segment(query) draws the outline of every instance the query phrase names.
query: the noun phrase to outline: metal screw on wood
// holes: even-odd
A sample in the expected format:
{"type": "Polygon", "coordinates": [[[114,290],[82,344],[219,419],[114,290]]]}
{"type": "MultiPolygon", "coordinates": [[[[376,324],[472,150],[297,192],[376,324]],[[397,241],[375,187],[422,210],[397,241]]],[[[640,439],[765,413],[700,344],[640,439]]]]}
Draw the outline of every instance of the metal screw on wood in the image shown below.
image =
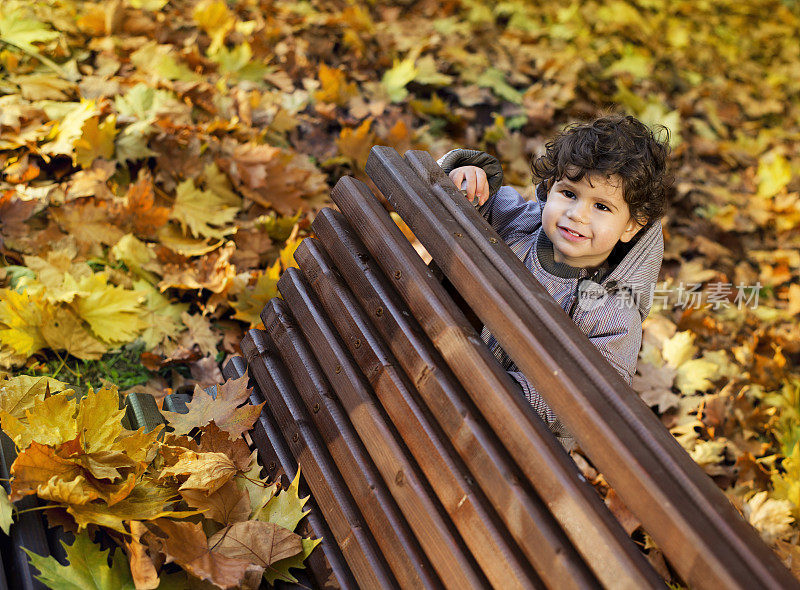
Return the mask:
{"type": "Polygon", "coordinates": [[[315,403],[312,410],[313,410],[314,413],[316,413],[318,412],[320,407],[318,403],[315,403]]]}
{"type": "Polygon", "coordinates": [[[356,349],[360,348],[361,344],[361,340],[360,339],[356,339],[354,346],[356,349]]]}
{"type": "Polygon", "coordinates": [[[294,433],[292,438],[293,442],[297,442],[299,438],[299,434],[298,433],[294,433]]]}
{"type": "Polygon", "coordinates": [[[454,232],[454,236],[459,238],[463,236],[463,234],[459,232],[454,232]]]}
{"type": "Polygon", "coordinates": [[[399,270],[394,273],[394,277],[397,279],[400,279],[402,276],[402,271],[399,270]]]}
{"type": "Polygon", "coordinates": [[[375,315],[379,317],[382,316],[383,312],[383,308],[382,307],[378,307],[375,311],[375,315]]]}
{"type": "Polygon", "coordinates": [[[337,365],[335,369],[335,371],[337,374],[341,372],[342,368],[341,365],[337,365]]]}
{"type": "Polygon", "coordinates": [[[497,239],[492,237],[492,238],[489,239],[490,242],[494,244],[498,243],[498,241],[497,239]]]}

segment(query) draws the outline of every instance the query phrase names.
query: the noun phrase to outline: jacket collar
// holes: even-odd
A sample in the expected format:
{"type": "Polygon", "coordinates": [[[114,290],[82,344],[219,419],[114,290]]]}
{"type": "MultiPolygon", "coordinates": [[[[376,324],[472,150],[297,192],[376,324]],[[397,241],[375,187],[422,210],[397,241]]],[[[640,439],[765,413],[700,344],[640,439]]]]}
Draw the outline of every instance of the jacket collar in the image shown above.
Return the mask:
{"type": "Polygon", "coordinates": [[[545,270],[551,274],[562,278],[571,279],[580,279],[585,277],[589,277],[599,284],[608,273],[610,268],[608,261],[604,261],[600,266],[590,271],[584,268],[574,267],[563,263],[559,263],[554,260],[554,248],[552,242],[542,228],[540,227],[536,245],[536,252],[541,265],[545,270]]]}

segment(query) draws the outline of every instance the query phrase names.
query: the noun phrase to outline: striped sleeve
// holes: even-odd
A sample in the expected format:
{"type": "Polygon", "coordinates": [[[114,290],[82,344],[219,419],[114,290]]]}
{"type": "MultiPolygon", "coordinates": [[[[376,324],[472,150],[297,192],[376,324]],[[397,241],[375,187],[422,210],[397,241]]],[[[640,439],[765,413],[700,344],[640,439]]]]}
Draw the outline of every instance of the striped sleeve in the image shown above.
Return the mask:
{"type": "Polygon", "coordinates": [[[509,243],[521,235],[528,235],[534,232],[541,224],[541,206],[537,200],[528,201],[514,189],[509,186],[503,186],[479,208],[479,211],[505,242],[509,243]]]}

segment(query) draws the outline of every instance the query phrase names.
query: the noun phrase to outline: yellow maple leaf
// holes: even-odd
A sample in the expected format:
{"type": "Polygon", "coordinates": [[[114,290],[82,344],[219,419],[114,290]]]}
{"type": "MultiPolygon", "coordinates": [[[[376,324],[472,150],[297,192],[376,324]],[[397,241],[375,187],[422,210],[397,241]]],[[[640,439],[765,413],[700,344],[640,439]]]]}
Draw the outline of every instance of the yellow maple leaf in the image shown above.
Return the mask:
{"type": "Polygon", "coordinates": [[[130,271],[150,283],[154,284],[159,280],[151,271],[159,271],[160,267],[156,261],[156,256],[153,245],[141,241],[132,234],[126,234],[111,248],[110,252],[112,260],[123,262],[130,271]]]}
{"type": "Polygon", "coordinates": [[[79,475],[73,480],[66,481],[55,475],[46,482],[37,486],[36,493],[42,499],[64,504],[74,504],[79,505],[86,504],[100,497],[99,491],[93,486],[91,486],[83,475],[79,475]]]}
{"type": "Polygon", "coordinates": [[[356,129],[348,128],[343,128],[336,142],[340,154],[350,158],[355,162],[359,169],[363,170],[366,164],[370,150],[375,143],[375,134],[370,129],[373,118],[369,117],[363,121],[361,125],[356,129]]]}
{"type": "Polygon", "coordinates": [[[682,364],[693,357],[697,351],[697,347],[693,344],[695,336],[688,330],[674,334],[672,337],[664,340],[662,351],[662,356],[670,367],[677,368],[682,364]]]}
{"type": "Polygon", "coordinates": [[[52,140],[41,147],[42,153],[52,155],[64,154],[73,155],[75,141],[81,137],[84,124],[87,120],[99,114],[98,108],[95,101],[82,99],[79,103],[58,103],[46,106],[45,111],[52,121],[56,122],[49,135],[52,140]]]}
{"type": "Polygon", "coordinates": [[[713,387],[712,379],[716,379],[718,372],[718,365],[708,360],[702,359],[691,359],[684,362],[677,368],[677,372],[675,380],[675,385],[684,395],[688,395],[692,394],[696,391],[705,391],[713,387]]]}
{"type": "Polygon", "coordinates": [[[171,216],[179,222],[185,232],[188,227],[194,237],[224,238],[224,236],[235,232],[237,228],[228,226],[234,219],[239,210],[239,206],[230,204],[230,200],[225,194],[221,195],[209,190],[202,190],[196,187],[193,180],[188,179],[177,185],[176,196],[171,216]]]}
{"type": "Polygon", "coordinates": [[[257,327],[261,325],[260,313],[268,301],[278,295],[277,284],[280,274],[280,260],[276,260],[274,264],[266,269],[264,273],[259,276],[254,287],[246,287],[244,291],[237,296],[236,300],[230,302],[231,307],[235,310],[234,318],[249,322],[250,327],[257,327]]]}
{"type": "Polygon", "coordinates": [[[90,388],[79,404],[76,420],[77,428],[80,433],[83,449],[88,453],[100,451],[111,450],[114,442],[124,429],[121,423],[122,416],[126,413],[124,409],[119,409],[119,396],[116,386],[104,387],[95,392],[90,388]]]}
{"type": "Polygon", "coordinates": [[[195,7],[192,13],[192,17],[199,27],[209,34],[212,40],[212,43],[208,49],[209,56],[215,54],[220,48],[224,42],[225,36],[234,26],[236,22],[235,16],[231,12],[223,0],[202,0],[195,7]]]}
{"type": "Polygon", "coordinates": [[[109,115],[101,124],[98,117],[93,117],[84,122],[80,137],[74,140],[73,145],[75,149],[73,156],[73,162],[77,165],[88,169],[96,158],[111,159],[114,153],[114,140],[118,132],[116,128],[116,119],[115,115],[109,115]]]}
{"type": "Polygon", "coordinates": [[[93,332],[102,340],[109,343],[128,342],[133,340],[146,327],[140,316],[142,310],[141,301],[144,297],[140,292],[127,290],[121,287],[109,285],[105,273],[97,273],[83,279],[80,283],[81,289],[90,293],[87,297],[77,297],[74,304],[79,315],[88,322],[93,332]]]}
{"type": "Polygon", "coordinates": [[[74,393],[72,389],[67,389],[68,384],[53,378],[44,376],[37,377],[25,375],[19,375],[0,382],[0,410],[18,418],[24,418],[26,410],[32,408],[37,401],[44,399],[46,392],[54,393],[64,391],[74,393]]]}
{"type": "Polygon", "coordinates": [[[4,411],[0,412],[0,423],[2,423],[3,431],[11,437],[18,449],[22,450],[28,447],[34,441],[44,445],[57,446],[74,438],[77,434],[77,426],[74,418],[76,403],[71,391],[57,394],[44,399],[38,400],[32,408],[25,411],[25,421],[16,418],[11,414],[4,411]]]}
{"type": "Polygon", "coordinates": [[[359,93],[355,82],[347,83],[346,78],[346,74],[341,68],[330,68],[325,63],[321,63],[319,70],[319,77],[321,89],[314,92],[314,97],[316,101],[334,103],[341,106],[346,105],[348,100],[359,93]]]}
{"type": "Polygon", "coordinates": [[[26,292],[19,293],[11,289],[1,289],[0,294],[0,342],[8,346],[21,355],[30,356],[46,345],[40,329],[42,324],[42,311],[46,303],[41,294],[31,296],[26,292]]]}
{"type": "Polygon", "coordinates": [[[780,152],[774,150],[760,157],[758,167],[758,196],[762,198],[771,198],[782,190],[791,180],[792,176],[792,172],[790,164],[780,152]]]}

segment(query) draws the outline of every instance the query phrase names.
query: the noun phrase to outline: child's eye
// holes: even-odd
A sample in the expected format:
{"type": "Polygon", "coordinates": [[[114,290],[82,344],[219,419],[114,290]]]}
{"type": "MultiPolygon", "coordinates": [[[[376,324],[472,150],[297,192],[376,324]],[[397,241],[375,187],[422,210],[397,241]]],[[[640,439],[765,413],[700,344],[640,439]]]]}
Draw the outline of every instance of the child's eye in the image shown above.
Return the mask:
{"type": "Polygon", "coordinates": [[[601,203],[597,203],[598,206],[604,208],[600,210],[608,211],[612,211],[607,206],[601,203]]]}
{"type": "Polygon", "coordinates": [[[570,199],[575,197],[575,195],[572,191],[566,190],[564,190],[562,191],[565,196],[570,199]]]}

